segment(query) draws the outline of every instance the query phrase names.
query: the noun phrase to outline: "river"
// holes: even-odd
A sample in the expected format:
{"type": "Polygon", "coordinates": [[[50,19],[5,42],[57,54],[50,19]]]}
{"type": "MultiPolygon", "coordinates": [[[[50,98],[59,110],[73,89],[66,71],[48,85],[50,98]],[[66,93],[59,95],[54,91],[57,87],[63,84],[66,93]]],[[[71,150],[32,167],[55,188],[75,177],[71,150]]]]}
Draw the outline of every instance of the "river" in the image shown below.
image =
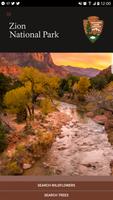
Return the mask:
{"type": "Polygon", "coordinates": [[[43,159],[35,164],[32,169],[29,169],[26,173],[26,175],[58,175],[75,176],[73,175],[82,176],[107,176],[111,175],[110,161],[113,160],[113,149],[111,145],[108,141],[107,134],[105,131],[104,126],[100,125],[96,123],[91,119],[84,116],[80,116],[76,110],[76,106],[68,103],[61,102],[58,108],[60,111],[70,116],[71,119],[66,125],[62,126],[60,135],[56,137],[56,139],[51,148],[43,159]]]}

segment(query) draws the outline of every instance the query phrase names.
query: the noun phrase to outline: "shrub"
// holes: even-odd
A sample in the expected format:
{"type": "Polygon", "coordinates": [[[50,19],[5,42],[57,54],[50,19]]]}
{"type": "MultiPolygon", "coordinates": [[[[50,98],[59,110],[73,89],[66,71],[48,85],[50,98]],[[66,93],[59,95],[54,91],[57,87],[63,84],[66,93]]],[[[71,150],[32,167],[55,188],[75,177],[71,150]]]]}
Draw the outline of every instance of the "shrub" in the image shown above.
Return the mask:
{"type": "Polygon", "coordinates": [[[32,124],[28,124],[24,127],[23,134],[24,135],[34,135],[34,131],[31,125],[32,124]]]}
{"type": "Polygon", "coordinates": [[[39,144],[43,146],[45,148],[51,146],[52,143],[54,138],[53,133],[49,132],[44,132],[40,135],[39,140],[39,144]]]}
{"type": "Polygon", "coordinates": [[[51,101],[47,98],[46,99],[42,99],[42,101],[40,103],[40,107],[43,114],[46,115],[53,111],[54,111],[54,109],[51,101]]]}
{"type": "Polygon", "coordinates": [[[7,174],[10,175],[21,175],[23,173],[23,169],[20,167],[16,161],[11,161],[7,164],[6,168],[7,174]]]}
{"type": "Polygon", "coordinates": [[[7,142],[5,129],[2,123],[0,121],[0,152],[3,152],[7,146],[7,142]]]}
{"type": "Polygon", "coordinates": [[[100,90],[104,88],[107,84],[107,81],[104,75],[100,76],[97,76],[90,79],[91,83],[91,87],[95,89],[100,90]]]}
{"type": "Polygon", "coordinates": [[[26,109],[23,109],[19,111],[16,115],[16,119],[17,123],[21,123],[24,122],[27,118],[27,114],[26,109]]]}

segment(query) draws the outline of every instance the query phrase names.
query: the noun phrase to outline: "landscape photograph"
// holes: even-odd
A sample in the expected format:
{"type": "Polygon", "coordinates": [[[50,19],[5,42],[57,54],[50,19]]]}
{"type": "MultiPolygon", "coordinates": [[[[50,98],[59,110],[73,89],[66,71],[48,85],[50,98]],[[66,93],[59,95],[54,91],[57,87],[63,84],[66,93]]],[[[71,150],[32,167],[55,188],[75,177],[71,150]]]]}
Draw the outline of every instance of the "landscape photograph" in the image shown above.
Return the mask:
{"type": "Polygon", "coordinates": [[[113,53],[67,53],[39,52],[1,53],[0,54],[0,176],[113,176],[113,65],[113,53]]]}

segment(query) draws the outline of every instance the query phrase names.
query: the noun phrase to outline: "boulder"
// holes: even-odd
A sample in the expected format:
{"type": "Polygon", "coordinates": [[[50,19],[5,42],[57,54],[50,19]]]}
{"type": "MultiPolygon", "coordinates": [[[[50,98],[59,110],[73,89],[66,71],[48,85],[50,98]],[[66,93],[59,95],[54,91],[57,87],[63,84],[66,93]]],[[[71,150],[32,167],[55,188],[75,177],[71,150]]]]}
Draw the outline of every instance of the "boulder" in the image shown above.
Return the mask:
{"type": "Polygon", "coordinates": [[[97,115],[92,119],[97,123],[102,125],[106,125],[105,124],[107,120],[107,117],[104,115],[97,115]]]}
{"type": "Polygon", "coordinates": [[[111,160],[110,163],[110,167],[112,167],[113,169],[113,160],[111,160]]]}
{"type": "Polygon", "coordinates": [[[112,112],[108,111],[107,110],[104,114],[106,117],[110,119],[111,118],[113,118],[112,112]]]}
{"type": "Polygon", "coordinates": [[[94,113],[92,112],[88,112],[87,111],[86,116],[91,118],[94,117],[94,113]]]}
{"type": "Polygon", "coordinates": [[[105,124],[105,130],[113,129],[113,119],[110,120],[110,119],[106,121],[105,124]]]}

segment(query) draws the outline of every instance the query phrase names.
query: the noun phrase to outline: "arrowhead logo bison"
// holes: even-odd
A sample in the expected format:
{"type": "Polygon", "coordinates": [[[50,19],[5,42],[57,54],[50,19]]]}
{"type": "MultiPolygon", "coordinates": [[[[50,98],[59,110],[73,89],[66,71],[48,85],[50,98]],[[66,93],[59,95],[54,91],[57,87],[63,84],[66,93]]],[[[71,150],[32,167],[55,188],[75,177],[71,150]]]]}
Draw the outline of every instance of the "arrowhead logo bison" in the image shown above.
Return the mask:
{"type": "Polygon", "coordinates": [[[83,25],[85,33],[90,41],[93,43],[96,42],[96,41],[100,36],[102,32],[103,28],[104,22],[103,20],[100,20],[98,16],[92,16],[88,17],[89,18],[83,20],[83,25]]]}

